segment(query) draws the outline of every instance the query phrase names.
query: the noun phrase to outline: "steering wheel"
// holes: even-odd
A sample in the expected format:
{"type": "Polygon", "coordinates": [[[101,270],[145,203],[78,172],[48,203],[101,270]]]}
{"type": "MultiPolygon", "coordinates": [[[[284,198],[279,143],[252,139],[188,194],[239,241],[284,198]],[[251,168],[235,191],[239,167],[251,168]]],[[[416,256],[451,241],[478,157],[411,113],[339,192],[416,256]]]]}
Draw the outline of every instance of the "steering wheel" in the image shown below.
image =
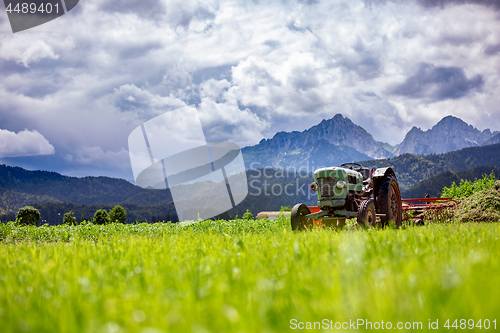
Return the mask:
{"type": "Polygon", "coordinates": [[[363,166],[358,163],[345,163],[340,166],[343,167],[356,171],[364,168],[363,167],[363,166]]]}

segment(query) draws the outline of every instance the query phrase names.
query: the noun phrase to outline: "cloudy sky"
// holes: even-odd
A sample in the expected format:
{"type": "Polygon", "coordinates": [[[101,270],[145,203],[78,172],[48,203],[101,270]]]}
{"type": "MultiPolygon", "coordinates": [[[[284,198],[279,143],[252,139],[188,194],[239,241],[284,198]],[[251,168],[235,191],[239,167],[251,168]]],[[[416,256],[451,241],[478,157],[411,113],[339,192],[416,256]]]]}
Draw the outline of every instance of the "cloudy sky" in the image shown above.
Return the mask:
{"type": "Polygon", "coordinates": [[[3,4],[0,4],[0,163],[53,171],[75,176],[99,175],[133,179],[128,150],[127,136],[142,123],[170,110],[189,105],[196,108],[208,141],[231,141],[242,146],[253,145],[279,131],[304,130],[340,112],[366,129],[378,140],[395,144],[400,142],[412,125],[427,129],[451,113],[480,129],[500,130],[500,3],[495,0],[436,0],[253,1],[168,0],[82,0],[71,12],[53,21],[13,35],[3,4]]]}

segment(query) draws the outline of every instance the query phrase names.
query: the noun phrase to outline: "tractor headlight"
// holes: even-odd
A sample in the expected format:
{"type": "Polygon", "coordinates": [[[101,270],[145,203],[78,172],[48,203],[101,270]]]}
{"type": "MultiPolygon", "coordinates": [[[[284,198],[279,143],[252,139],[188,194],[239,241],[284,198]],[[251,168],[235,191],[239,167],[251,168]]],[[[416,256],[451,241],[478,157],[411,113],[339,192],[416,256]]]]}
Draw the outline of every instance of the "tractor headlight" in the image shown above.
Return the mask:
{"type": "Polygon", "coordinates": [[[343,189],[345,187],[346,183],[346,182],[342,180],[338,180],[340,181],[337,181],[336,186],[341,189],[343,189]]]}
{"type": "Polygon", "coordinates": [[[312,191],[316,192],[318,188],[318,187],[317,183],[314,182],[310,184],[310,187],[312,191]]]}

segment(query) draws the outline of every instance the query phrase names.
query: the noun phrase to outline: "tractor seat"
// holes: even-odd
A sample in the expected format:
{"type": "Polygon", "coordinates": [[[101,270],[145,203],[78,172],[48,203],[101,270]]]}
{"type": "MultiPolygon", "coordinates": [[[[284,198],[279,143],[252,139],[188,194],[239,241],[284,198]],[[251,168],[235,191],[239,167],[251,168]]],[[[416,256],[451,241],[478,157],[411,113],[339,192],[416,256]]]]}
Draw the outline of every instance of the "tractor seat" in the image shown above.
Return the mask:
{"type": "Polygon", "coordinates": [[[356,170],[361,174],[363,178],[363,182],[364,184],[369,183],[370,179],[371,173],[369,168],[363,168],[359,170],[356,170]]]}

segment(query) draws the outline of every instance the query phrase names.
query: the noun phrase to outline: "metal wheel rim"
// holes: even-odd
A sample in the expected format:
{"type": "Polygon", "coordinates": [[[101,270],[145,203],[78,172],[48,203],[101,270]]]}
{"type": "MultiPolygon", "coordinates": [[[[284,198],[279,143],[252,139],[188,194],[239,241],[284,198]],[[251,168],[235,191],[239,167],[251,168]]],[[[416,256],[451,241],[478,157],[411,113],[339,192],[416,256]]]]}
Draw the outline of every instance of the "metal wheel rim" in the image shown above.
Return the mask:
{"type": "Polygon", "coordinates": [[[374,212],[371,208],[370,210],[369,208],[368,213],[369,211],[366,221],[369,226],[373,226],[374,224],[374,212]]]}
{"type": "Polygon", "coordinates": [[[390,185],[392,189],[390,197],[391,201],[390,206],[391,204],[391,209],[392,217],[396,219],[397,219],[399,210],[399,207],[397,195],[396,196],[397,190],[396,186],[394,183],[390,185]]]}
{"type": "Polygon", "coordinates": [[[307,212],[309,211],[304,208],[304,209],[299,210],[298,214],[299,220],[299,229],[304,229],[306,226],[307,218],[306,220],[305,215],[306,215],[310,214],[307,212]]]}

